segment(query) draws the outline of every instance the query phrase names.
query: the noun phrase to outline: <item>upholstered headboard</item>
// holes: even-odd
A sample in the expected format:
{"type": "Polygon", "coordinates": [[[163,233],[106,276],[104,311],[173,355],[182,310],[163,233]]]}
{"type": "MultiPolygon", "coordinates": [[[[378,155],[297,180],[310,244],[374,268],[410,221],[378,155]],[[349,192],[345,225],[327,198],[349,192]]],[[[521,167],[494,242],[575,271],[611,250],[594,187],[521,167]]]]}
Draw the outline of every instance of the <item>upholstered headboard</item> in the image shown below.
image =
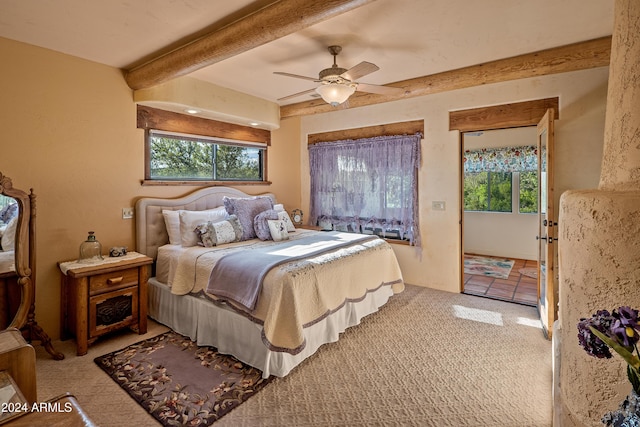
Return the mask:
{"type": "MultiPolygon", "coordinates": [[[[155,259],[159,247],[170,242],[161,210],[202,210],[215,208],[223,205],[223,197],[253,197],[239,190],[227,187],[207,187],[177,198],[164,199],[160,198],[149,198],[145,197],[138,199],[135,206],[136,230],[136,251],[155,259]]],[[[269,193],[259,195],[271,197],[275,201],[275,196],[269,193]]]]}

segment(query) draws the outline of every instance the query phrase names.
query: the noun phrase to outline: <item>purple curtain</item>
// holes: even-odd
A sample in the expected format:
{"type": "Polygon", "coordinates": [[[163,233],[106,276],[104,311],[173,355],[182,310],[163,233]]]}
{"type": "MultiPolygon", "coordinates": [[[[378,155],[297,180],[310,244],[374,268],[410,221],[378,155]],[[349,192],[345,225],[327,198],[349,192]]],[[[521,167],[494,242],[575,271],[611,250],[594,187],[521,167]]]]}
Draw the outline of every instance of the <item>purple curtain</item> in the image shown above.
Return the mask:
{"type": "Polygon", "coordinates": [[[325,142],[317,143],[309,146],[311,181],[311,208],[310,219],[312,224],[318,224],[337,230],[363,233],[375,229],[382,230],[382,234],[393,233],[409,240],[412,245],[420,246],[420,235],[418,225],[418,195],[417,174],[420,163],[420,143],[423,135],[419,133],[413,135],[405,135],[325,142]]]}

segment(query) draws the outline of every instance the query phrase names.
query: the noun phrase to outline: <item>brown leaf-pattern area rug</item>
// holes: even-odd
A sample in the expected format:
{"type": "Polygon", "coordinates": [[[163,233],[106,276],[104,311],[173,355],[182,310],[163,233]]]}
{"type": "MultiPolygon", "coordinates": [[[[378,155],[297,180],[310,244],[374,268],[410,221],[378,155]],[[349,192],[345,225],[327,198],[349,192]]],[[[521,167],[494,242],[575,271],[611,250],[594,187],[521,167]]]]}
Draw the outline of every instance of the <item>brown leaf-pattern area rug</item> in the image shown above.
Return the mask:
{"type": "Polygon", "coordinates": [[[272,377],[263,380],[262,372],[239,361],[232,356],[220,354],[212,347],[199,347],[189,339],[172,331],[163,334],[132,345],[120,350],[95,358],[95,362],[99,366],[143,407],[165,426],[186,425],[210,425],[249,398],[271,381],[272,377]]]}

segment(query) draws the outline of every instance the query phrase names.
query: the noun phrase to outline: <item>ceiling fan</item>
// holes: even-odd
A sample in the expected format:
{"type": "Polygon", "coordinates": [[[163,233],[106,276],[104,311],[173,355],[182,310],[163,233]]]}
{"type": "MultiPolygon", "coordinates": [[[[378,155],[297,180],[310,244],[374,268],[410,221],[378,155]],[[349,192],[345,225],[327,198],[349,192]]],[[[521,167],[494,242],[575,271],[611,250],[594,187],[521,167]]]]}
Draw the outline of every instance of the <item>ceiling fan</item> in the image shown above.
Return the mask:
{"type": "Polygon", "coordinates": [[[342,50],[341,46],[334,45],[328,47],[329,52],[334,58],[332,67],[324,69],[320,72],[318,78],[309,77],[283,72],[273,72],[275,74],[302,79],[313,81],[317,83],[322,83],[318,87],[300,92],[278,99],[278,101],[286,100],[313,92],[317,92],[325,101],[333,106],[336,106],[344,102],[356,91],[366,92],[387,95],[402,92],[402,88],[383,86],[356,82],[356,80],[380,69],[373,63],[363,61],[348,70],[337,66],[336,57],[342,50]]]}

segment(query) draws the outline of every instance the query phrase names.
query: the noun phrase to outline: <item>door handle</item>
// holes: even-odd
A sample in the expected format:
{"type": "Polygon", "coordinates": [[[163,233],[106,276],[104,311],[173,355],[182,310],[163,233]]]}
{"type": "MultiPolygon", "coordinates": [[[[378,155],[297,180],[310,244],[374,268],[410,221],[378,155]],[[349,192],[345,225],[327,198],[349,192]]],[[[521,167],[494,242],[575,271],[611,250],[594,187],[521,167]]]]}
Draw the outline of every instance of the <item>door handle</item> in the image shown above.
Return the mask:
{"type": "Polygon", "coordinates": [[[552,244],[554,240],[557,241],[558,239],[559,238],[549,237],[546,236],[542,237],[536,236],[536,240],[543,240],[547,241],[548,244],[552,244]]]}

